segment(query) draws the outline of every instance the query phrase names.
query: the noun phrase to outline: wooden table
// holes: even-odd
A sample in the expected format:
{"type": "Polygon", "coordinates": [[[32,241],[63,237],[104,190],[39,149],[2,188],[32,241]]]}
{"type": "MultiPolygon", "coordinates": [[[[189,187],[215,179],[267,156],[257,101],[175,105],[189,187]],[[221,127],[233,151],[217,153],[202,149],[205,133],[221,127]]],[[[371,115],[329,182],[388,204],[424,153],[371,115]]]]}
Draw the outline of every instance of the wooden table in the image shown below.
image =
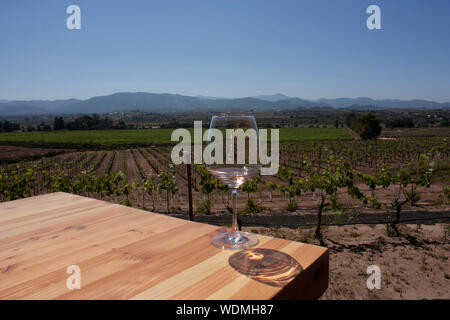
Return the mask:
{"type": "Polygon", "coordinates": [[[209,241],[213,235],[224,230],[220,227],[198,223],[79,196],[59,192],[0,204],[0,299],[308,299],[320,297],[328,286],[328,252],[326,248],[265,236],[258,235],[260,242],[256,249],[242,251],[222,250],[211,245],[209,241]],[[67,273],[67,268],[73,264],[80,268],[81,289],[67,289],[67,278],[76,275],[67,273]]]}

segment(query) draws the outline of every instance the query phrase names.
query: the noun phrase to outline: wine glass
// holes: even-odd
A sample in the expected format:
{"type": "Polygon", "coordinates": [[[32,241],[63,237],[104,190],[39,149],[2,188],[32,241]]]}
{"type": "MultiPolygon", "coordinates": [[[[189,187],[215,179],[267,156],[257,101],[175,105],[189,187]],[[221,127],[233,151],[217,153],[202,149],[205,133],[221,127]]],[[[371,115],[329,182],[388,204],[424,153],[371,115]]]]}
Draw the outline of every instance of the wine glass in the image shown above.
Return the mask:
{"type": "Polygon", "coordinates": [[[216,149],[214,153],[214,161],[206,161],[206,168],[209,172],[231,188],[232,192],[232,226],[231,231],[218,234],[211,239],[211,243],[216,246],[223,249],[242,249],[252,247],[258,244],[259,240],[254,234],[238,231],[237,210],[237,192],[240,186],[242,185],[252,177],[258,175],[261,168],[258,155],[258,130],[254,116],[213,116],[211,120],[210,129],[208,133],[206,150],[216,143],[216,149]],[[222,146],[217,144],[217,139],[222,139],[222,146]]]}

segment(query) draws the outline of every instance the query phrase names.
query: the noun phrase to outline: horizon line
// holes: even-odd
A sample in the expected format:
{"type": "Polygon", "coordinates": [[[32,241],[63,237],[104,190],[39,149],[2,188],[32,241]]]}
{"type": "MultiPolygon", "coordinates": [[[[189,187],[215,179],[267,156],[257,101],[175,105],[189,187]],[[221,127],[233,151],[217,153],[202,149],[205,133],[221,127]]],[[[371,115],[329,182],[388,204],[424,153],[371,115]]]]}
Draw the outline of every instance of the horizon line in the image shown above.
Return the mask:
{"type": "Polygon", "coordinates": [[[349,99],[370,99],[375,101],[392,100],[411,101],[415,101],[419,100],[440,103],[450,103],[450,98],[447,100],[432,100],[424,98],[374,98],[366,96],[358,96],[352,97],[348,96],[332,97],[308,98],[304,98],[297,96],[292,96],[285,94],[279,92],[271,94],[261,94],[251,95],[239,97],[228,97],[211,95],[197,94],[191,95],[179,93],[161,92],[139,91],[120,91],[116,92],[90,96],[86,98],[78,98],[74,97],[64,98],[42,98],[20,99],[12,99],[0,98],[0,101],[5,100],[1,103],[5,103],[19,101],[52,101],[69,100],[73,99],[85,101],[97,97],[109,96],[111,95],[125,93],[138,93],[159,94],[163,94],[178,95],[197,98],[210,99],[238,99],[253,98],[265,100],[257,97],[260,96],[266,96],[281,95],[285,96],[289,99],[294,98],[316,102],[322,100],[349,99]]]}

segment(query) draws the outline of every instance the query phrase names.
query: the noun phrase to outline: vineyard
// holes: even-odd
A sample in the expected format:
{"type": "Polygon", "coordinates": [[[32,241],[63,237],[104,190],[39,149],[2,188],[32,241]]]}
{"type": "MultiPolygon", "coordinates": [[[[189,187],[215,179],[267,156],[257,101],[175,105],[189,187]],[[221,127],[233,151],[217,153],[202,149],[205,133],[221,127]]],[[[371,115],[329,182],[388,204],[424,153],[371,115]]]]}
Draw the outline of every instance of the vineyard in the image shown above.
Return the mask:
{"type": "MultiPolygon", "coordinates": [[[[242,230],[303,242],[326,246],[330,249],[330,286],[323,299],[432,298],[449,298],[448,249],[450,199],[450,160],[448,140],[444,137],[406,137],[386,140],[380,139],[372,141],[336,139],[285,141],[280,144],[280,169],[278,175],[255,177],[242,186],[238,198],[242,230]],[[366,283],[368,263],[380,265],[383,271],[383,289],[371,293],[360,283],[366,283]]],[[[170,158],[171,147],[158,145],[124,149],[80,151],[66,150],[61,154],[29,153],[11,146],[3,146],[5,154],[9,149],[24,154],[24,160],[19,162],[3,161],[0,167],[0,202],[53,192],[62,191],[145,209],[151,211],[187,218],[188,206],[187,170],[185,165],[172,166],[170,158]]],[[[224,225],[229,225],[231,218],[230,190],[214,178],[202,166],[192,165],[192,186],[194,217],[196,221],[224,225]]]]}
{"type": "MultiPolygon", "coordinates": [[[[0,136],[0,144],[17,145],[37,147],[46,147],[92,149],[110,149],[127,147],[132,148],[139,146],[164,145],[173,144],[171,140],[171,134],[174,129],[161,129],[134,130],[86,130],[64,131],[14,132],[2,133],[0,136]]],[[[280,141],[300,141],[346,139],[352,139],[345,129],[329,128],[282,128],[280,131],[280,141]]]]}
{"type": "MultiPolygon", "coordinates": [[[[379,210],[388,208],[400,211],[407,206],[448,206],[450,169],[448,141],[444,138],[415,138],[401,139],[392,141],[378,140],[366,142],[359,140],[324,140],[281,143],[280,149],[280,170],[277,176],[261,176],[251,180],[243,186],[238,200],[243,214],[255,214],[264,215],[281,212],[302,213],[308,212],[321,214],[329,209],[345,211],[365,208],[379,210]]],[[[47,193],[60,191],[72,193],[164,213],[184,213],[188,211],[186,166],[172,166],[170,158],[171,146],[157,146],[132,149],[74,152],[11,164],[3,164],[0,168],[0,202],[47,193]]],[[[194,165],[192,175],[194,209],[197,214],[213,215],[230,211],[230,193],[227,187],[211,177],[203,167],[194,165]]]]}

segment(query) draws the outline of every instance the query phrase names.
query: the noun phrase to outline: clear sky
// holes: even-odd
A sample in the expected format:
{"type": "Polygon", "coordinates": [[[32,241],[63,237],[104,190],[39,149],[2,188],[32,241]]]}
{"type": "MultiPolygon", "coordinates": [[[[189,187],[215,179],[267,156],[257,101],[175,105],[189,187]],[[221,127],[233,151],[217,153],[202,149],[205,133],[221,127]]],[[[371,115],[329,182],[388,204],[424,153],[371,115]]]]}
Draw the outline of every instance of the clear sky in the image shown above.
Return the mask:
{"type": "Polygon", "coordinates": [[[158,0],[0,0],[0,99],[42,99],[83,98],[126,91],[162,92],[225,97],[241,97],[278,92],[307,99],[364,96],[374,98],[425,99],[450,102],[450,0],[391,0],[387,1],[343,0],[158,0]],[[68,30],[66,26],[66,9],[71,3],[81,7],[81,30],[68,30]],[[366,9],[372,3],[381,7],[381,30],[368,30],[366,26],[366,9]]]}

